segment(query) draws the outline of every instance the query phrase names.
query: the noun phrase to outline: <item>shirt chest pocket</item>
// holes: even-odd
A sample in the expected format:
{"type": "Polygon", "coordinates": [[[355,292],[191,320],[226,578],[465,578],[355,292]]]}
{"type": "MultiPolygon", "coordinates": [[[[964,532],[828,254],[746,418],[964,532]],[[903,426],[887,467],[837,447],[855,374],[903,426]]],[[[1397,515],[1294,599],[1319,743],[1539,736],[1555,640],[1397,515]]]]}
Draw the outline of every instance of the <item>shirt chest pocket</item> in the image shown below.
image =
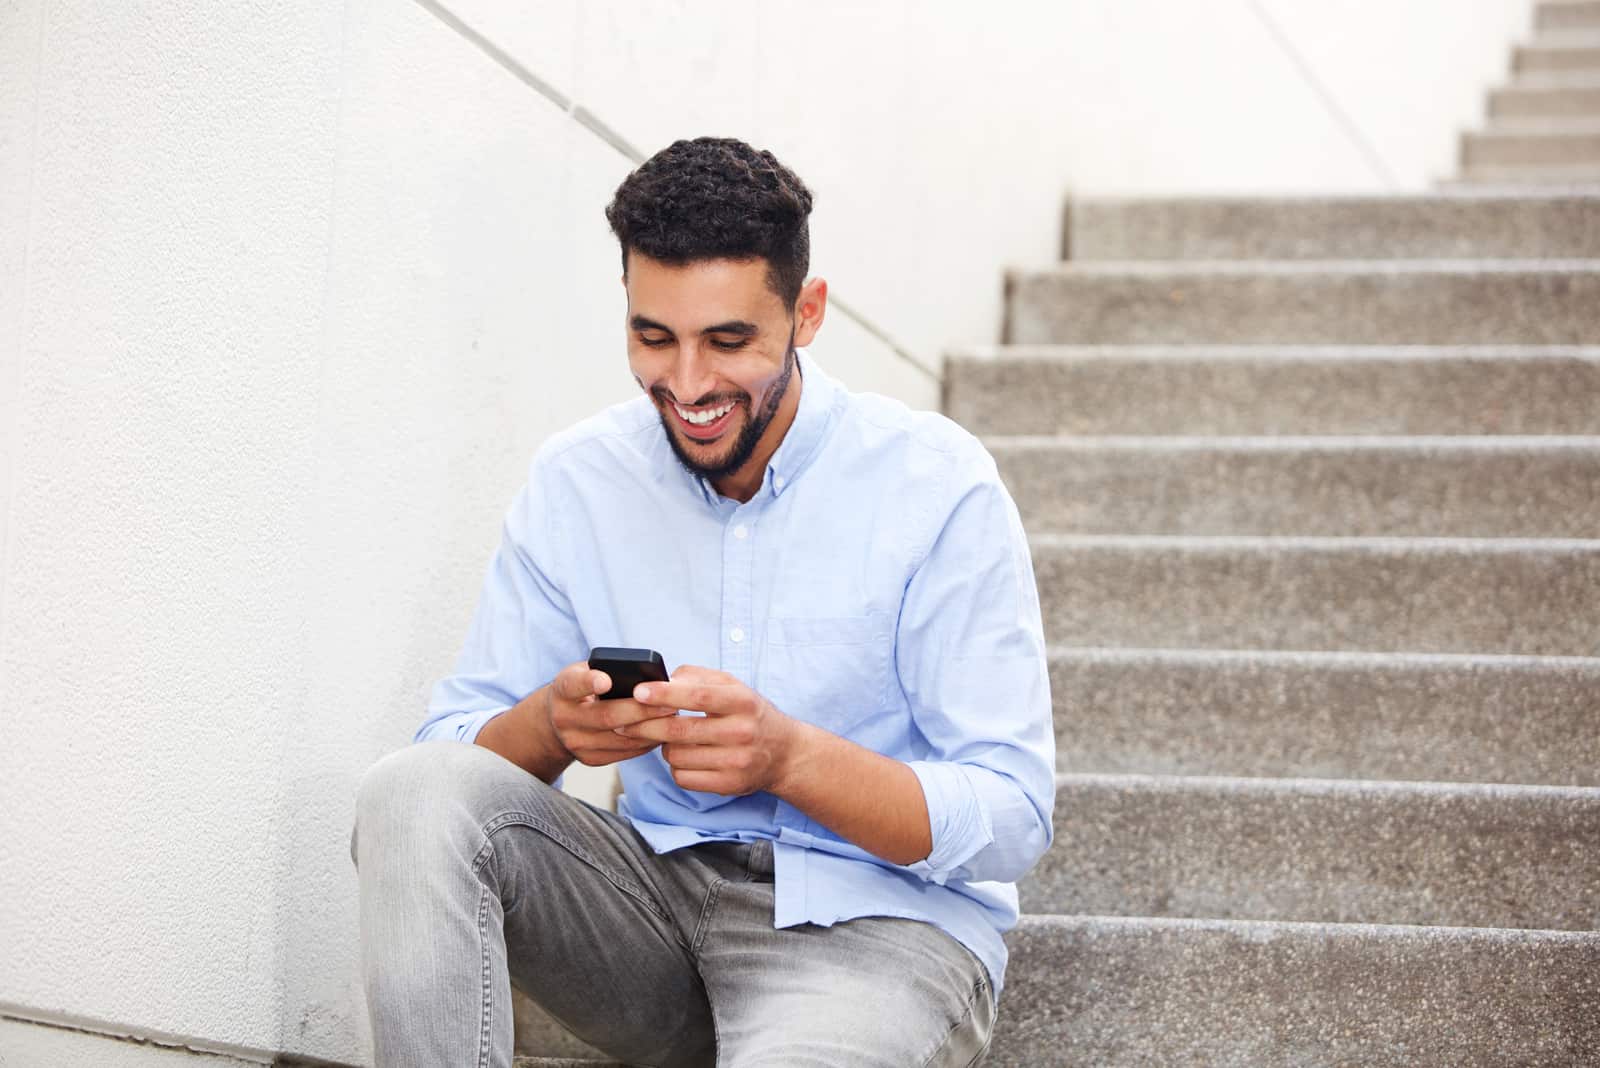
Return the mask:
{"type": "Polygon", "coordinates": [[[768,618],[763,671],[763,692],[781,711],[841,735],[887,706],[892,673],[893,616],[880,612],[865,615],[825,617],[776,617],[768,618]]]}

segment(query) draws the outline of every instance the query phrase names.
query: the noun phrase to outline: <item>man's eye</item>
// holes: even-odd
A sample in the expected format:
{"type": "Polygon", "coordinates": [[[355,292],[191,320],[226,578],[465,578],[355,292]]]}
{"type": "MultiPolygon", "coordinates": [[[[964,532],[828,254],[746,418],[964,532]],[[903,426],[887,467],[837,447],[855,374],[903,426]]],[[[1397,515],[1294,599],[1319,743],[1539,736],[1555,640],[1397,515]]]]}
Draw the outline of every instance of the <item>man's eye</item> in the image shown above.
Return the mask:
{"type": "Polygon", "coordinates": [[[711,343],[716,348],[722,351],[737,351],[745,347],[748,343],[748,339],[741,339],[733,341],[726,341],[713,339],[711,343]]]}
{"type": "Polygon", "coordinates": [[[667,337],[655,337],[640,335],[638,338],[641,344],[651,348],[657,348],[665,345],[669,343],[671,339],[667,337]]]}

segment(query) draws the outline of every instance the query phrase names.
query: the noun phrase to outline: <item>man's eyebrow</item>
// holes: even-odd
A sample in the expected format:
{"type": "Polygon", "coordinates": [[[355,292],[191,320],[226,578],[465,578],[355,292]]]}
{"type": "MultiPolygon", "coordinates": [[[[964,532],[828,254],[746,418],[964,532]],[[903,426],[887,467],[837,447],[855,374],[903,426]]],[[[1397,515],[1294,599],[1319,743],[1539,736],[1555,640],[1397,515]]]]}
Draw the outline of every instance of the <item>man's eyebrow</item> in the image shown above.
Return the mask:
{"type": "MultiPolygon", "coordinates": [[[[755,337],[759,332],[759,328],[755,323],[741,320],[730,320],[706,327],[701,331],[701,335],[720,334],[729,334],[742,337],[755,337]]],[[[630,327],[636,331],[657,330],[670,334],[674,333],[670,328],[638,313],[630,317],[630,327]]]]}
{"type": "Polygon", "coordinates": [[[748,321],[732,320],[710,326],[703,330],[701,334],[730,334],[745,337],[752,337],[760,333],[757,325],[748,321]]]}

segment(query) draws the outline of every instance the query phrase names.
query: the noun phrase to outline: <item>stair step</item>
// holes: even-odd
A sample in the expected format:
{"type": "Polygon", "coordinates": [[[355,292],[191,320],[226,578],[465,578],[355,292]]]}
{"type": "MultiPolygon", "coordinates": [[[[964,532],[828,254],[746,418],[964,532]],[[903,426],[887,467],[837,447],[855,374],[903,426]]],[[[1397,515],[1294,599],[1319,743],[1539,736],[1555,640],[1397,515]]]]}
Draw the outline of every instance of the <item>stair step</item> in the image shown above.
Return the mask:
{"type": "Polygon", "coordinates": [[[1058,763],[1062,771],[1191,776],[1294,777],[1501,783],[1600,787],[1600,658],[1530,657],[1435,654],[1132,649],[1055,646],[1049,656],[1058,763]]]}
{"type": "Polygon", "coordinates": [[[1494,119],[1526,117],[1565,117],[1600,116],[1600,79],[1570,79],[1564,84],[1513,84],[1491,92],[1488,113],[1494,119]]]}
{"type": "Polygon", "coordinates": [[[1407,347],[1003,346],[962,350],[947,357],[945,413],[976,434],[1197,435],[1273,435],[1600,434],[1600,347],[1407,347]]]}
{"type": "Polygon", "coordinates": [[[1068,774],[1058,777],[1054,843],[1019,888],[1024,912],[1587,930],[1600,924],[1600,789],[1534,786],[1068,774]]]}
{"type": "Polygon", "coordinates": [[[1461,161],[1464,167],[1510,165],[1600,165],[1600,124],[1590,121],[1521,120],[1500,122],[1486,130],[1462,134],[1461,161]]]}
{"type": "Polygon", "coordinates": [[[1600,540],[1319,538],[1095,536],[1040,534],[1030,536],[1046,637],[1054,645],[1131,647],[1489,653],[1553,656],[1600,656],[1600,540]]]}
{"type": "Polygon", "coordinates": [[[1158,1068],[1195,1065],[1356,1064],[1378,1068],[1500,1068],[1507,1065],[1589,1064],[1600,1045],[1600,934],[1422,927],[1077,917],[1027,917],[1006,937],[1011,951],[1005,994],[987,1064],[1091,1066],[1136,1064],[1158,1068]]]}
{"type": "Polygon", "coordinates": [[[1526,193],[1536,190],[1559,190],[1569,193],[1585,194],[1600,191],[1600,166],[1588,164],[1540,165],[1474,165],[1464,168],[1461,177],[1440,182],[1445,191],[1459,191],[1475,189],[1526,193]]]}
{"type": "Polygon", "coordinates": [[[1600,196],[1473,195],[1469,193],[1414,197],[1089,199],[1069,204],[1068,254],[1073,261],[1273,259],[1277,260],[1586,257],[1600,257],[1600,196]]]}
{"type": "Polygon", "coordinates": [[[985,438],[1029,531],[1087,534],[1584,537],[1600,532],[1600,437],[1285,437],[1034,436],[985,438]]]}
{"type": "Polygon", "coordinates": [[[1513,55],[1512,70],[1518,74],[1570,73],[1577,72],[1600,75],[1600,33],[1570,32],[1541,34],[1538,38],[1515,48],[1513,55]]]}
{"type": "Polygon", "coordinates": [[[1593,0],[1546,0],[1536,6],[1535,26],[1538,31],[1600,30],[1600,3],[1593,0]]]}
{"type": "Polygon", "coordinates": [[[1520,261],[1490,260],[1211,262],[1186,264],[1132,262],[1060,265],[1046,270],[1014,270],[1008,273],[1006,341],[1025,344],[1185,343],[1510,344],[1577,344],[1600,341],[1600,259],[1520,261]]]}

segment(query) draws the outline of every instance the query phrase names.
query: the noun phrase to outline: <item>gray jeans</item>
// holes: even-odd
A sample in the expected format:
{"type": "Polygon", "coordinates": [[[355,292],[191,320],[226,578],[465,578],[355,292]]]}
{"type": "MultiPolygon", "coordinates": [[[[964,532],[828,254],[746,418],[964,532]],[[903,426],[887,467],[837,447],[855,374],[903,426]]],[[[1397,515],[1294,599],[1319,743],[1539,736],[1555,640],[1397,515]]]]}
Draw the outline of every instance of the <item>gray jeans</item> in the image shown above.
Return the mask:
{"type": "Polygon", "coordinates": [[[891,917],[865,917],[832,925],[774,929],[771,843],[707,843],[657,855],[624,818],[559,792],[485,747],[454,740],[412,743],[374,763],[361,781],[350,851],[358,872],[362,968],[378,1066],[512,1066],[511,983],[589,1044],[627,1063],[668,1066],[814,1065],[829,1068],[977,1065],[987,1050],[996,1010],[986,969],[964,946],[930,923],[891,917]]]}

